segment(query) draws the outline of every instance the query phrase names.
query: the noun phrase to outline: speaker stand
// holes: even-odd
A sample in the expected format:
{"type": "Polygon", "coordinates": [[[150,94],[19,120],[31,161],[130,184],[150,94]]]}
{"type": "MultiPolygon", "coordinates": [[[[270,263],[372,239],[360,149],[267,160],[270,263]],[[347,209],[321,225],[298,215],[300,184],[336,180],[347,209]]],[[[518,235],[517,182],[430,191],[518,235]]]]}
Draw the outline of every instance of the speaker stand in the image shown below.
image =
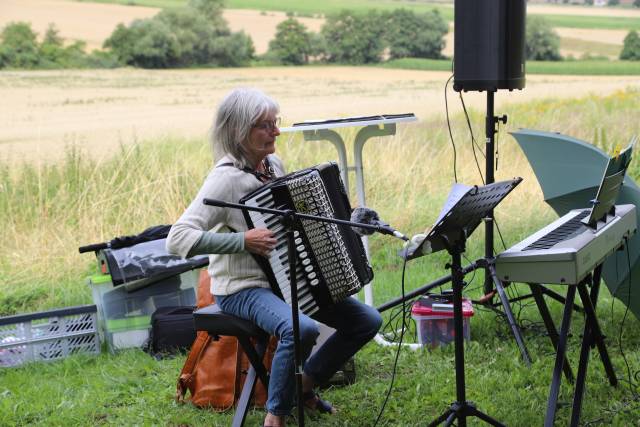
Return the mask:
{"type": "MultiPolygon", "coordinates": [[[[497,133],[497,124],[500,122],[507,124],[507,116],[496,117],[494,114],[494,99],[495,89],[487,90],[486,108],[485,131],[486,140],[485,155],[485,184],[490,184],[495,182],[494,171],[495,134],[497,133]]],[[[485,260],[491,260],[494,256],[494,214],[492,209],[485,219],[485,260]]],[[[484,287],[485,295],[492,292],[494,281],[490,270],[485,268],[485,276],[484,287]]]]}

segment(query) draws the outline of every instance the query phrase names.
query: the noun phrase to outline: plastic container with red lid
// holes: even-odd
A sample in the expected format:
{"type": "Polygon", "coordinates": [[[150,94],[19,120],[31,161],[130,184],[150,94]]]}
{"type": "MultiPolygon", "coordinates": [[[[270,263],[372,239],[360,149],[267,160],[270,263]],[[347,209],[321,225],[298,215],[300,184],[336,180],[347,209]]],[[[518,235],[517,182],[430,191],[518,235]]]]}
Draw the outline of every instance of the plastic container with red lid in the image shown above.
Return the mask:
{"type": "MultiPolygon", "coordinates": [[[[422,345],[431,349],[449,344],[454,341],[455,335],[453,312],[453,304],[443,300],[427,296],[419,299],[412,306],[412,317],[416,323],[418,342],[422,345]]],[[[469,320],[474,314],[472,303],[467,299],[463,299],[462,305],[463,311],[463,336],[466,341],[470,341],[470,324],[469,320]]]]}

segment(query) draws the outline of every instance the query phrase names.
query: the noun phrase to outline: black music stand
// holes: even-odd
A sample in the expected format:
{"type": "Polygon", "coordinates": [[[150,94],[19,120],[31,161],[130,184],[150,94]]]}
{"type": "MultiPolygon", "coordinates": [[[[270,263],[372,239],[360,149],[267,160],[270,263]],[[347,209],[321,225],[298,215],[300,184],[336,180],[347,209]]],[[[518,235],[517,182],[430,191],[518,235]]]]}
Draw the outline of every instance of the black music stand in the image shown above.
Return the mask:
{"type": "Polygon", "coordinates": [[[428,241],[431,247],[428,253],[446,249],[451,256],[451,262],[448,266],[451,270],[451,278],[453,290],[455,363],[456,377],[456,401],[441,415],[428,425],[435,426],[443,422],[448,426],[458,419],[458,426],[466,427],[466,417],[477,417],[493,426],[504,426],[499,422],[477,409],[473,403],[466,400],[464,364],[464,350],[462,296],[462,289],[464,285],[464,273],[461,263],[461,255],[465,250],[466,241],[479,224],[522,179],[515,179],[491,184],[480,187],[476,186],[471,188],[445,213],[441,216],[423,242],[414,249],[405,253],[406,259],[411,259],[427,254],[423,249],[428,241]]]}
{"type": "MultiPolygon", "coordinates": [[[[289,209],[284,210],[250,206],[213,199],[204,198],[202,202],[206,205],[236,209],[244,211],[252,211],[271,214],[281,217],[281,221],[286,230],[288,249],[289,272],[294,271],[297,263],[297,254],[295,246],[295,234],[300,228],[300,219],[331,223],[373,230],[385,234],[392,234],[389,228],[379,225],[366,224],[337,219],[305,214],[297,213],[289,209]]],[[[298,426],[304,426],[304,405],[302,389],[302,365],[299,332],[299,309],[296,278],[296,274],[290,274],[291,306],[294,337],[294,357],[297,403],[297,420],[298,426]]]]}

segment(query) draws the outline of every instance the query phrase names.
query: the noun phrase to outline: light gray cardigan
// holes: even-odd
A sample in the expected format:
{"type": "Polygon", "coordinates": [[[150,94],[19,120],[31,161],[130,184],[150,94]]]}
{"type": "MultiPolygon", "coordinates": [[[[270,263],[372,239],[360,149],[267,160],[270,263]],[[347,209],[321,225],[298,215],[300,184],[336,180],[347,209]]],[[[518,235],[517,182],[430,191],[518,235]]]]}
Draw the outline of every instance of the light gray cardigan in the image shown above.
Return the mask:
{"type": "MultiPolygon", "coordinates": [[[[266,277],[250,253],[244,250],[244,232],[248,229],[241,210],[204,205],[202,201],[205,198],[217,199],[238,204],[239,199],[263,185],[254,175],[232,166],[217,166],[226,163],[233,162],[232,158],[224,156],[209,173],[197,195],[183,214],[172,226],[166,242],[167,252],[184,257],[208,252],[210,261],[208,269],[211,279],[211,292],[215,295],[225,295],[232,294],[246,288],[257,287],[270,288],[266,277]],[[211,233],[224,233],[216,236],[211,233]],[[234,231],[238,233],[227,234],[234,231]]],[[[276,156],[270,155],[269,160],[275,171],[276,176],[284,175],[284,166],[276,156]]]]}

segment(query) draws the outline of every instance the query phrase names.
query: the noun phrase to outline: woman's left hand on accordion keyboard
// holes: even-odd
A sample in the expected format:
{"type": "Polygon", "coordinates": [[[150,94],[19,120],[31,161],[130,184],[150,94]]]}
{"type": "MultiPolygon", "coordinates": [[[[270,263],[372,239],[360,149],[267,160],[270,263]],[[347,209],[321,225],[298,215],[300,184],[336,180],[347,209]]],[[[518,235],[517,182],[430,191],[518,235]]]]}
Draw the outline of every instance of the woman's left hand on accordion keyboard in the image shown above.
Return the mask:
{"type": "Polygon", "coordinates": [[[252,253],[268,257],[270,253],[276,245],[277,241],[273,234],[270,230],[263,228],[254,228],[256,229],[251,229],[244,232],[244,245],[246,250],[252,253]]]}

